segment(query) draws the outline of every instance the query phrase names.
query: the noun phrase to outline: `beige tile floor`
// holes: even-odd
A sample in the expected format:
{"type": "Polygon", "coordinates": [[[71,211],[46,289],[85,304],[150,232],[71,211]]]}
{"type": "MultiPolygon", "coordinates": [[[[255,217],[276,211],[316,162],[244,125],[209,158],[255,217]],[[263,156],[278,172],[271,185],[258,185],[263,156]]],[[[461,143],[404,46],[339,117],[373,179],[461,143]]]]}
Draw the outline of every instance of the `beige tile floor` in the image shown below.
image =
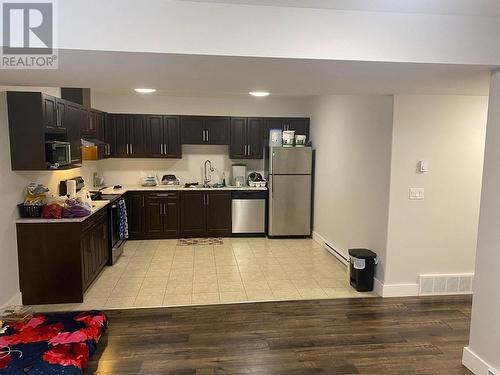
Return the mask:
{"type": "Polygon", "coordinates": [[[224,244],[211,246],[176,246],[177,240],[128,241],[125,246],[124,254],[114,266],[106,268],[86,293],[83,304],[49,305],[35,307],[38,311],[57,310],[103,309],[189,305],[280,300],[290,300],[328,298],[345,298],[374,296],[374,293],[357,293],[349,286],[346,266],[312,240],[304,239],[224,238],[224,244]]]}

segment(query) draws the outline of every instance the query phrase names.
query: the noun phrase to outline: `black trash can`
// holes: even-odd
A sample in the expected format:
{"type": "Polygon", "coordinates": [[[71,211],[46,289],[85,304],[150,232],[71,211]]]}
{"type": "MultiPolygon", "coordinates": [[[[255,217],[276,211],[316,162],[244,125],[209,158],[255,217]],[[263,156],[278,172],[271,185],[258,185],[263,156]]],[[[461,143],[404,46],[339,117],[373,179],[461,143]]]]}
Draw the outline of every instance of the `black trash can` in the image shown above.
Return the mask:
{"type": "Polygon", "coordinates": [[[349,249],[350,261],[350,285],[359,292],[369,292],[373,290],[374,278],[374,273],[376,262],[377,254],[370,250],[366,249],[349,249]]]}

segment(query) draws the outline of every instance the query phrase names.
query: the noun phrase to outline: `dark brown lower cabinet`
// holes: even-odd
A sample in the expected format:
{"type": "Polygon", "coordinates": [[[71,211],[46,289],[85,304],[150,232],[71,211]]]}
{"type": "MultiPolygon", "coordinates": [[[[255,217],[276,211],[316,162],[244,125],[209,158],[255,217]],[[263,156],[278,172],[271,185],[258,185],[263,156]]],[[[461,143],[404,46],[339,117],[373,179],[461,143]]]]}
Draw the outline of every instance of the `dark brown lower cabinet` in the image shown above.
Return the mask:
{"type": "Polygon", "coordinates": [[[127,209],[128,228],[129,238],[132,240],[145,238],[145,201],[146,197],[145,193],[139,192],[128,192],[126,201],[127,209]]]}
{"type": "Polygon", "coordinates": [[[230,236],[232,229],[231,206],[231,191],[199,191],[156,192],[129,192],[127,199],[129,239],[167,239],[183,237],[203,237],[230,236]]]}
{"type": "Polygon", "coordinates": [[[181,219],[180,231],[181,237],[202,237],[206,236],[210,237],[225,236],[231,235],[232,226],[231,209],[231,191],[183,191],[181,195],[180,213],[181,219]]]}
{"type": "Polygon", "coordinates": [[[178,193],[173,192],[165,193],[145,193],[146,197],[145,198],[146,203],[145,212],[145,233],[148,238],[177,238],[179,235],[179,223],[178,200],[178,193]]]}
{"type": "Polygon", "coordinates": [[[93,218],[91,217],[85,225],[81,235],[82,272],[82,277],[84,289],[86,289],[98,275],[108,260],[109,253],[108,248],[108,228],[107,217],[105,214],[106,210],[102,210],[99,217],[93,218]]]}
{"type": "Polygon", "coordinates": [[[82,303],[84,292],[104,267],[108,259],[108,244],[107,209],[102,209],[82,222],[70,223],[17,223],[17,230],[19,273],[23,304],[29,305],[36,304],[71,303],[82,303]]]}

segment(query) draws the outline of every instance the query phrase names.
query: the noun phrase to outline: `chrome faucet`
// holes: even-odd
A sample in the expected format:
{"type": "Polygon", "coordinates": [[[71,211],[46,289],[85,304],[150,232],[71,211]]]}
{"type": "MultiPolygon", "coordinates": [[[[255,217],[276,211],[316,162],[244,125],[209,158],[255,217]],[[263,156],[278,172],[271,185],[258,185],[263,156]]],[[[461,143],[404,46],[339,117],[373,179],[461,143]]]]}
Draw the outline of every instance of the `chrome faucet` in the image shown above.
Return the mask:
{"type": "Polygon", "coordinates": [[[211,175],[210,173],[215,171],[210,160],[206,160],[204,163],[204,182],[203,187],[208,187],[211,180],[211,175]],[[209,166],[209,171],[207,174],[207,163],[209,166]]]}

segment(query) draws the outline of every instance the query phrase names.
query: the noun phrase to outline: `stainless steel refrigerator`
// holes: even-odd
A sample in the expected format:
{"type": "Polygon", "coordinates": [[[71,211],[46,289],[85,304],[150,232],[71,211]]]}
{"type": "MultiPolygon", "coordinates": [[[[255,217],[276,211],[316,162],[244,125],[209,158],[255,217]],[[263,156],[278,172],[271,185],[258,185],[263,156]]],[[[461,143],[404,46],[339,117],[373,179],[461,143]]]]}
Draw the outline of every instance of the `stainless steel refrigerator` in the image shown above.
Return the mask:
{"type": "Polygon", "coordinates": [[[312,147],[268,147],[265,153],[265,164],[266,174],[269,184],[268,236],[311,236],[311,230],[313,153],[312,147]]]}

